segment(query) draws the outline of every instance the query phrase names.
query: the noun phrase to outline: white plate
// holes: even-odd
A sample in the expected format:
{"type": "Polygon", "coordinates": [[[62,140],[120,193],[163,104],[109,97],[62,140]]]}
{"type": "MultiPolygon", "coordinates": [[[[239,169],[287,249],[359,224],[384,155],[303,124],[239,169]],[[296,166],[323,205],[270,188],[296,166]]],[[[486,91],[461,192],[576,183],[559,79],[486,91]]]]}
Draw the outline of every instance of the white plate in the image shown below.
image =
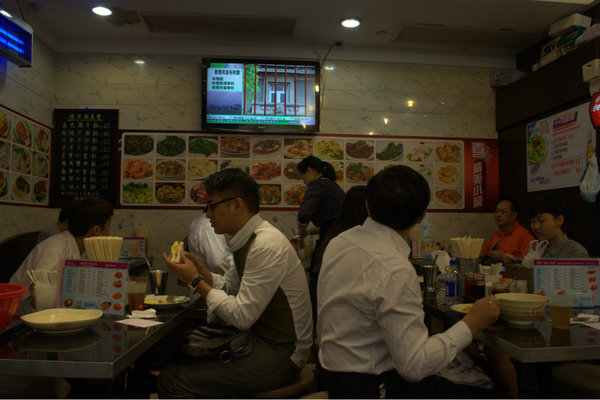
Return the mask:
{"type": "Polygon", "coordinates": [[[170,298],[166,295],[159,296],[153,295],[146,295],[144,303],[149,306],[162,308],[173,307],[186,302],[189,301],[189,298],[185,296],[173,296],[170,298]]]}
{"type": "Polygon", "coordinates": [[[55,308],[40,311],[25,315],[21,317],[25,324],[42,332],[47,333],[72,333],[84,330],[90,325],[98,320],[102,315],[102,311],[98,310],[89,310],[73,309],[55,308]]]}
{"type": "Polygon", "coordinates": [[[472,307],[473,303],[461,303],[459,304],[455,304],[450,307],[450,309],[457,312],[466,314],[469,310],[472,307]]]}

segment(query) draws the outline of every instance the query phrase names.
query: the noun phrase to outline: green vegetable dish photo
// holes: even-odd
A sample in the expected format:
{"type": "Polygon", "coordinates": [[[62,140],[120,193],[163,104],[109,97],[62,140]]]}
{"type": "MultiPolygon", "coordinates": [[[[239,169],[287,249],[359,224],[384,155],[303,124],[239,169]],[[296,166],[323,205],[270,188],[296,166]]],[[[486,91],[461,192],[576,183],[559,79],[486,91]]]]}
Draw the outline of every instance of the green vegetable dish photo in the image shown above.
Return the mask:
{"type": "Polygon", "coordinates": [[[541,163],[545,158],[547,146],[545,138],[541,135],[536,134],[532,134],[528,140],[527,149],[527,156],[529,164],[535,165],[541,163]]]}
{"type": "Polygon", "coordinates": [[[190,154],[194,154],[203,155],[207,157],[211,155],[217,155],[218,149],[216,139],[209,138],[195,137],[190,137],[189,142],[189,150],[190,154]]]}
{"type": "Polygon", "coordinates": [[[158,138],[156,149],[158,154],[164,156],[177,156],[184,153],[186,145],[185,146],[185,141],[183,138],[176,136],[164,136],[158,138]]]}
{"type": "Polygon", "coordinates": [[[123,203],[134,204],[148,204],[152,203],[153,194],[151,185],[147,183],[139,183],[131,182],[123,185],[123,193],[122,195],[123,203]]]}
{"type": "Polygon", "coordinates": [[[387,161],[392,160],[397,160],[401,158],[403,154],[403,144],[399,143],[389,142],[383,149],[376,153],[377,160],[387,161]]]}

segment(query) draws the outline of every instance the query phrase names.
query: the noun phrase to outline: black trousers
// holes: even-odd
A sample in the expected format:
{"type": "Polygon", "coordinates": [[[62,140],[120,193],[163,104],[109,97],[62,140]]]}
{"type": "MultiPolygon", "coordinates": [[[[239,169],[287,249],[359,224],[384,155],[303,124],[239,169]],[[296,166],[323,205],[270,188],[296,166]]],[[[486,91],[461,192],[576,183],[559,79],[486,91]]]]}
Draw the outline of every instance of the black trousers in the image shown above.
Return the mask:
{"type": "Polygon", "coordinates": [[[404,380],[395,370],[386,372],[380,375],[375,375],[356,373],[335,372],[324,370],[329,398],[378,398],[382,397],[389,398],[487,398],[495,398],[504,397],[494,390],[488,390],[470,386],[455,384],[439,376],[430,376],[417,383],[411,383],[404,380]]]}

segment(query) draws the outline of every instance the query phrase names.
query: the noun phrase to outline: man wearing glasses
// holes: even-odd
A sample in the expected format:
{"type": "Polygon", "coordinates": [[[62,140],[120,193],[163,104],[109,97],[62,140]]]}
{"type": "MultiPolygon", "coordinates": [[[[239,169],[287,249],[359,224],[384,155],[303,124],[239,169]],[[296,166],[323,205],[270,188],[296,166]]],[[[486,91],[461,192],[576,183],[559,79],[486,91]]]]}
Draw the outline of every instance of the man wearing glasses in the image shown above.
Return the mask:
{"type": "Polygon", "coordinates": [[[158,388],[160,397],[201,397],[218,398],[249,395],[287,385],[294,381],[307,359],[312,343],[312,324],[310,303],[305,273],[292,245],[282,233],[260,217],[258,185],[248,174],[238,169],[226,169],[210,176],[205,183],[209,201],[206,214],[217,234],[229,234],[231,238],[229,245],[233,253],[236,268],[228,271],[223,275],[210,272],[189,253],[184,253],[182,263],[172,263],[163,252],[165,262],[179,279],[190,284],[206,300],[208,323],[218,318],[242,330],[251,330],[256,338],[249,356],[232,359],[228,364],[218,360],[196,360],[167,366],[159,375],[158,388]],[[230,294],[239,281],[239,290],[235,296],[230,294]]]}

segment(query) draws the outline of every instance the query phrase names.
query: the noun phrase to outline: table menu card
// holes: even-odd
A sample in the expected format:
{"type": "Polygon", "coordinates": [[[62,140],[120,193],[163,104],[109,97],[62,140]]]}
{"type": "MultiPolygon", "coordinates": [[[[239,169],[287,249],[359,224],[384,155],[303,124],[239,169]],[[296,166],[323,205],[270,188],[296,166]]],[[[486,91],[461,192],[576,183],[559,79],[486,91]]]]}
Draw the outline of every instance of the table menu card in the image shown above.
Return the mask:
{"type": "Polygon", "coordinates": [[[118,123],[118,110],[64,109],[54,109],[54,135],[52,143],[52,154],[56,155],[52,160],[51,206],[63,206],[69,204],[73,200],[77,200],[89,197],[99,197],[113,203],[113,190],[115,182],[115,160],[118,123]]]}
{"type": "Polygon", "coordinates": [[[82,260],[65,260],[61,262],[59,277],[59,296],[58,303],[61,307],[81,309],[101,309],[105,314],[124,315],[127,298],[126,287],[128,276],[128,263],[122,262],[106,262],[82,260]]]}
{"type": "Polygon", "coordinates": [[[600,292],[598,287],[598,283],[600,278],[600,259],[538,259],[534,261],[534,293],[549,296],[559,294],[563,294],[574,295],[578,301],[580,307],[585,307],[600,306],[600,292]]]}

